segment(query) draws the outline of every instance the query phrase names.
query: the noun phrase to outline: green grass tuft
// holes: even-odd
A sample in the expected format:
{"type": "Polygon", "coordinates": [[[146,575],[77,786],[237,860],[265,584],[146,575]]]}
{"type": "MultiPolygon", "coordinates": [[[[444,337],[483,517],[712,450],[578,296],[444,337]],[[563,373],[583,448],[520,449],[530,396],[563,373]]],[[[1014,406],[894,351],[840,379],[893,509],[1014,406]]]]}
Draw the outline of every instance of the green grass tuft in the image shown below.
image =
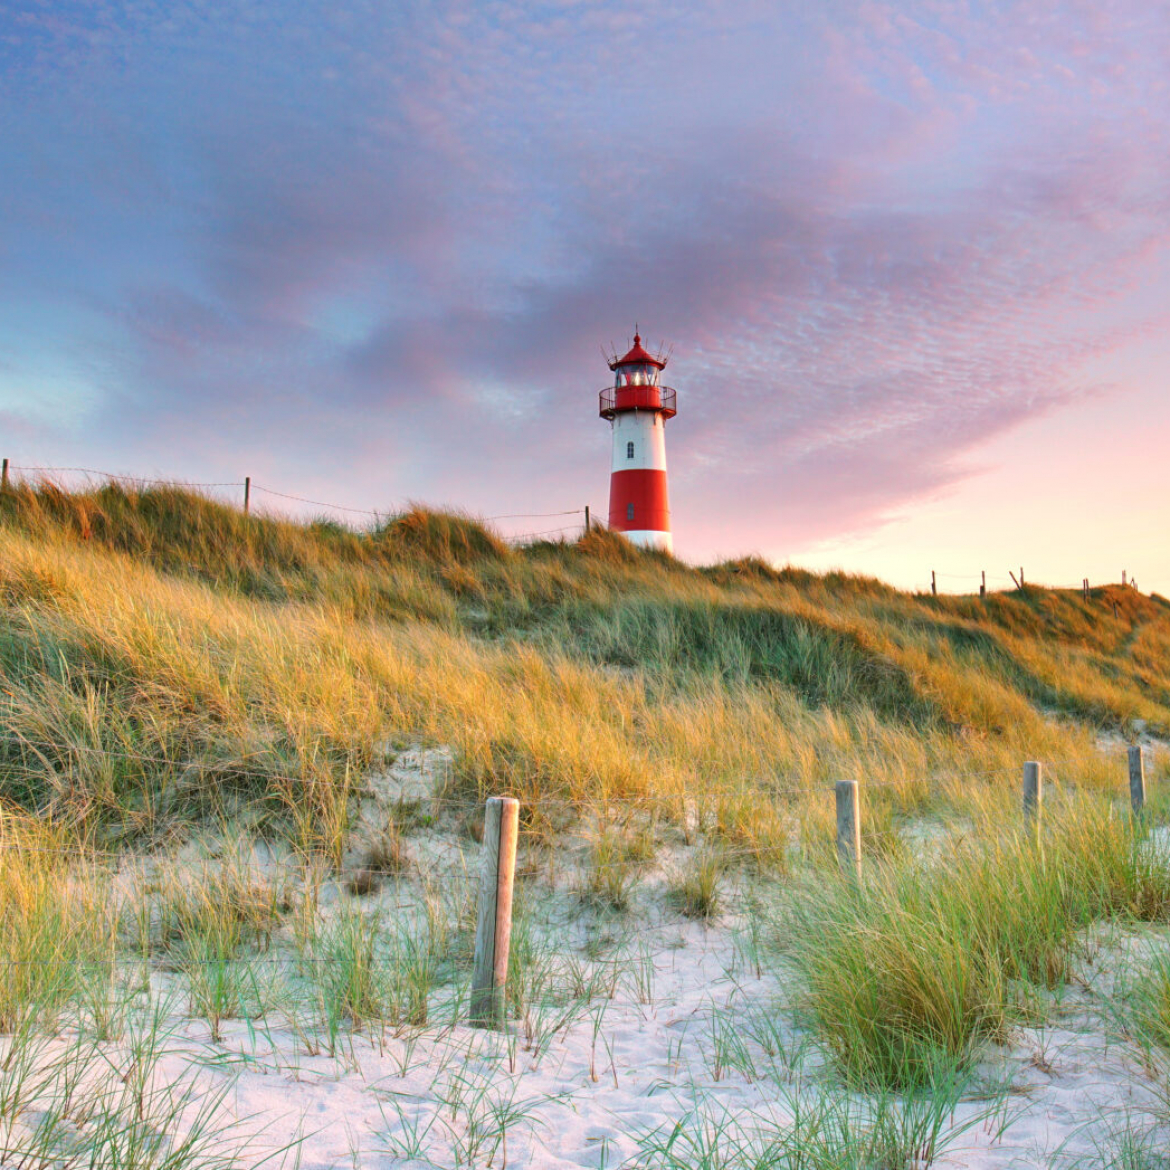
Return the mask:
{"type": "Polygon", "coordinates": [[[1095,802],[1086,801],[1066,810],[1039,844],[1020,835],[971,841],[930,863],[904,863],[881,869],[871,866],[861,884],[831,879],[795,902],[789,927],[792,959],[807,985],[807,1011],[821,1040],[850,1085],[896,1091],[928,1082],[939,1061],[973,1061],[984,1042],[1005,1040],[1014,1024],[1034,1016],[1046,990],[1066,982],[1073,972],[1084,930],[1099,919],[1167,921],[1170,916],[1170,869],[1154,860],[1147,839],[1095,802]]]}

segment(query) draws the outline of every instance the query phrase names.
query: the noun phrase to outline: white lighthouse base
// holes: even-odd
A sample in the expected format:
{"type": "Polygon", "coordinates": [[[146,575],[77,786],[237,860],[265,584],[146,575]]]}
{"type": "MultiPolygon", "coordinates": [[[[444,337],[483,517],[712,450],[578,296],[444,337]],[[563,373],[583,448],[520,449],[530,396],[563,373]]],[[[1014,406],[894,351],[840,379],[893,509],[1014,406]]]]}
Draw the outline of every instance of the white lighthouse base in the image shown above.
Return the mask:
{"type": "Polygon", "coordinates": [[[653,530],[629,530],[622,533],[632,543],[641,548],[650,549],[655,549],[672,554],[673,548],[672,533],[653,530]]]}

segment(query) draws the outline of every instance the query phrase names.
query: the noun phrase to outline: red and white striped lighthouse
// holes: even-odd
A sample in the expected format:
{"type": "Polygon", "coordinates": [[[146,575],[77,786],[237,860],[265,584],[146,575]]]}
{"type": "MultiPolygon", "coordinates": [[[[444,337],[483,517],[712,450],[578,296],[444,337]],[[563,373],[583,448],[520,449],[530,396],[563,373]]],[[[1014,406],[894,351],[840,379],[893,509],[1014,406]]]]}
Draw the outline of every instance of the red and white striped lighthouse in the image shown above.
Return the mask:
{"type": "Polygon", "coordinates": [[[609,364],[615,375],[614,385],[600,391],[600,416],[612,422],[613,449],[608,525],[641,547],[672,551],[672,543],[665,449],[665,421],[676,414],[676,390],[660,384],[660,374],[668,362],[664,355],[654,356],[643,348],[639,334],[635,333],[632,347],[622,358],[614,358],[609,364]]]}

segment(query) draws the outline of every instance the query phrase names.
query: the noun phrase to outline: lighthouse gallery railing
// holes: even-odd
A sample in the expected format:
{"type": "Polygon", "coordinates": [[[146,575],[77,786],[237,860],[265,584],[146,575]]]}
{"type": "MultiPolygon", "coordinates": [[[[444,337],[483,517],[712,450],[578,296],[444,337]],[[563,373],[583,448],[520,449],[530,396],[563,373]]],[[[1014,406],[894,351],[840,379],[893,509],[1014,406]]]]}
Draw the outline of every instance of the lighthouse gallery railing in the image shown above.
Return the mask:
{"type": "Polygon", "coordinates": [[[644,409],[660,411],[666,419],[677,414],[676,406],[677,398],[675,388],[652,384],[632,384],[619,387],[610,386],[601,390],[599,396],[599,415],[611,420],[618,411],[644,409]]]}

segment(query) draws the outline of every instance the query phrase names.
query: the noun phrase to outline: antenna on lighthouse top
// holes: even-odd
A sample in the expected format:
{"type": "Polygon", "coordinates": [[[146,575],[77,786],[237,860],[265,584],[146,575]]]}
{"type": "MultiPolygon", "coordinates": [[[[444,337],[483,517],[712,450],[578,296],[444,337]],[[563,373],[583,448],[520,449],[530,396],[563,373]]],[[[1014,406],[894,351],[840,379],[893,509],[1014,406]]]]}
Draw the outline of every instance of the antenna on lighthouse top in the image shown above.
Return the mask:
{"type": "Polygon", "coordinates": [[[619,356],[613,342],[609,343],[612,356],[607,354],[607,362],[612,370],[621,367],[642,365],[646,363],[657,366],[660,370],[666,366],[671,351],[667,349],[665,341],[660,341],[656,353],[652,353],[645,348],[646,344],[640,333],[640,323],[636,322],[636,330],[632,338],[627,340],[628,349],[623,356],[619,356]]]}

